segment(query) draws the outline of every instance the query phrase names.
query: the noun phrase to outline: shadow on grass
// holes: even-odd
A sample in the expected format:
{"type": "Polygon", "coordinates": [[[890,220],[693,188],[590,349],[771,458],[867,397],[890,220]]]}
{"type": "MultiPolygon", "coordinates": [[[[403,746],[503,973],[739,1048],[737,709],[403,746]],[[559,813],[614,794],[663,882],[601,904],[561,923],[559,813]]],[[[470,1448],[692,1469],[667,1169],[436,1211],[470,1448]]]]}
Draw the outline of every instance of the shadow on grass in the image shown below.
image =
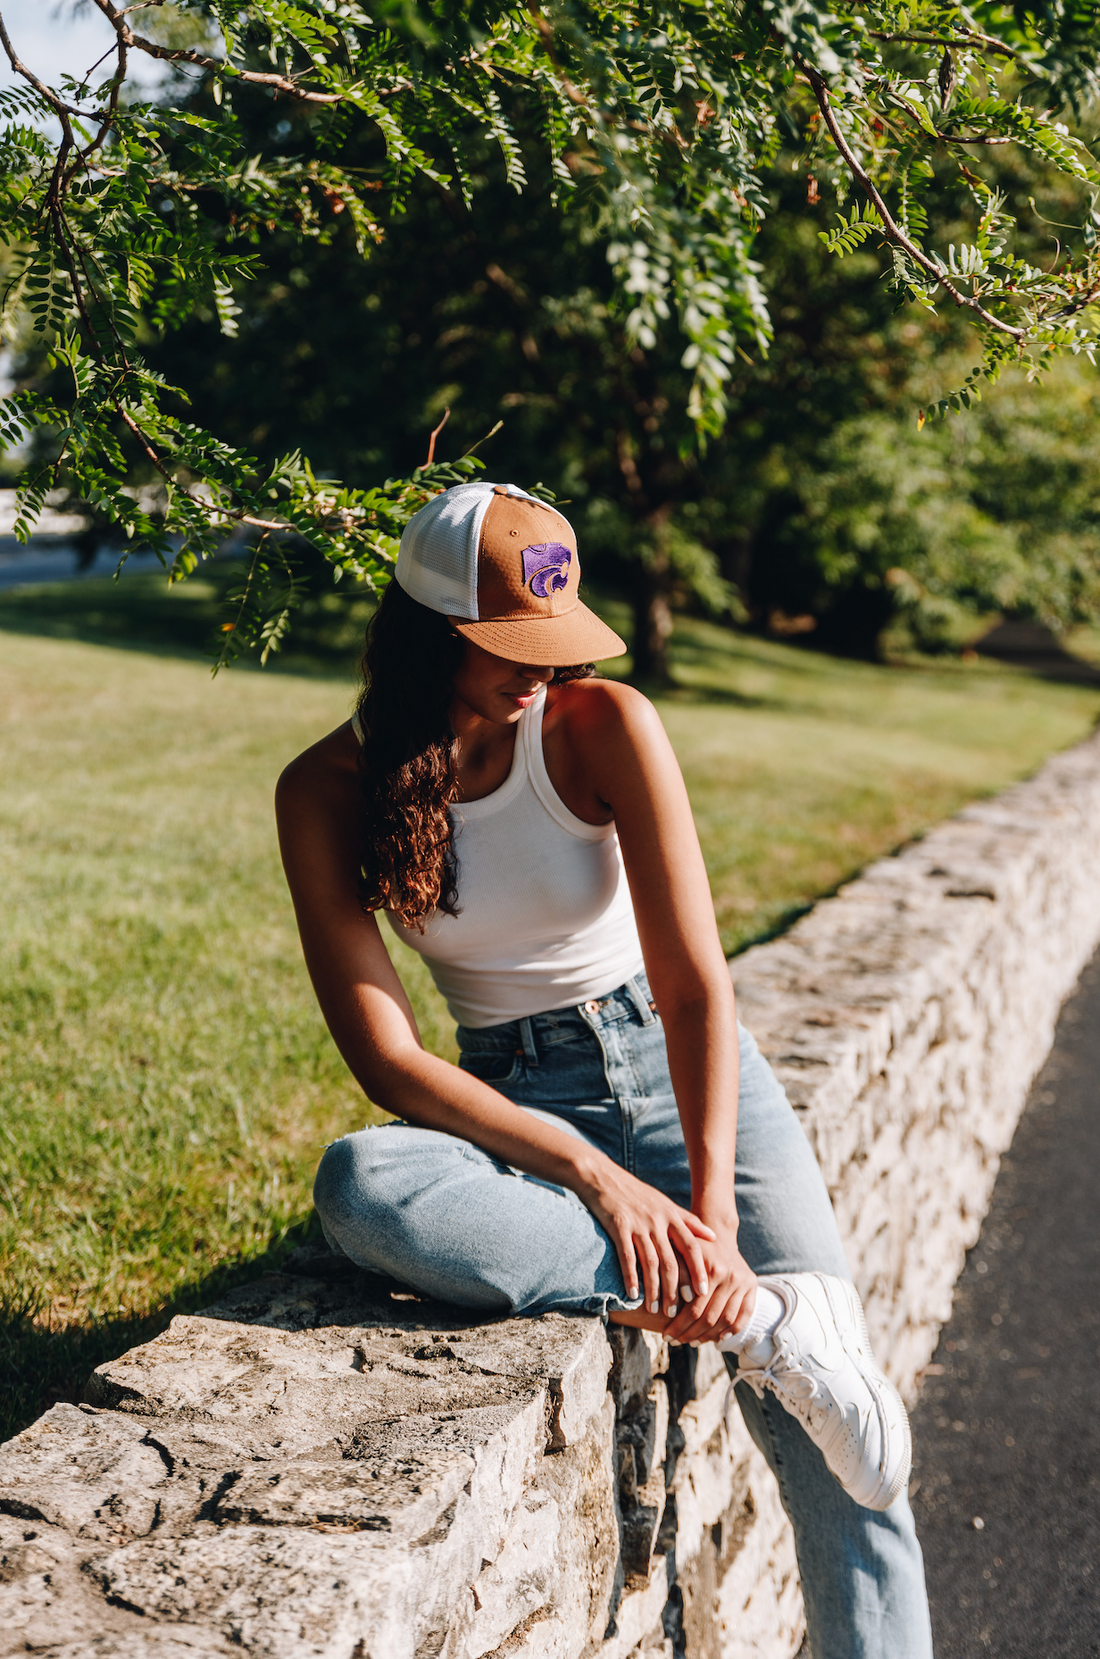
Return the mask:
{"type": "Polygon", "coordinates": [[[789,699],[756,695],[739,692],[729,687],[715,684],[700,684],[682,683],[674,679],[671,684],[650,686],[633,681],[650,699],[667,701],[682,705],[701,705],[759,710],[790,710],[791,704],[789,699]]]}
{"type": "MultiPolygon", "coordinates": [[[[125,573],[118,579],[98,578],[28,586],[0,593],[0,631],[91,644],[214,664],[227,612],[225,592],[242,574],[234,565],[220,563],[187,582],[169,588],[163,575],[145,572],[125,573]]],[[[368,596],[325,591],[309,595],[296,617],[290,647],[270,658],[266,671],[354,680],[366,625],[374,605],[368,596]]],[[[257,655],[245,654],[234,665],[238,670],[259,671],[257,655]]]]}
{"type": "Polygon", "coordinates": [[[859,874],[859,869],[844,876],[832,888],[815,895],[810,901],[791,905],[782,910],[756,932],[738,941],[735,947],[726,953],[728,960],[732,962],[752,948],[766,943],[788,932],[799,919],[813,910],[821,899],[832,897],[859,874]]]}
{"type": "Polygon", "coordinates": [[[198,1312],[238,1286],[279,1268],[294,1249],[322,1237],[315,1211],[272,1236],[265,1251],[219,1264],[213,1269],[177,1290],[162,1306],[147,1313],[103,1319],[51,1331],[35,1321],[33,1308],[0,1304],[0,1443],[14,1436],[57,1402],[79,1403],[94,1368],[159,1335],[175,1315],[198,1312]]]}
{"type": "MultiPolygon", "coordinates": [[[[108,577],[34,585],[0,592],[0,630],[29,636],[77,642],[214,665],[227,615],[226,592],[242,575],[236,565],[218,560],[184,583],[169,588],[162,573],[124,570],[118,581],[108,577]]],[[[356,681],[365,628],[374,608],[370,595],[317,583],[295,615],[287,646],[270,658],[265,672],[356,681]]],[[[736,666],[738,634],[725,630],[718,643],[697,641],[687,618],[672,641],[673,679],[671,683],[631,682],[648,695],[677,702],[754,709],[786,707],[784,698],[742,692],[729,684],[730,667],[736,666]]],[[[611,591],[585,588],[585,599],[609,625],[625,628],[624,605],[611,591]]],[[[245,653],[233,663],[234,671],[261,672],[257,653],[245,653]]],[[[610,664],[612,677],[619,677],[623,662],[610,664]]]]}

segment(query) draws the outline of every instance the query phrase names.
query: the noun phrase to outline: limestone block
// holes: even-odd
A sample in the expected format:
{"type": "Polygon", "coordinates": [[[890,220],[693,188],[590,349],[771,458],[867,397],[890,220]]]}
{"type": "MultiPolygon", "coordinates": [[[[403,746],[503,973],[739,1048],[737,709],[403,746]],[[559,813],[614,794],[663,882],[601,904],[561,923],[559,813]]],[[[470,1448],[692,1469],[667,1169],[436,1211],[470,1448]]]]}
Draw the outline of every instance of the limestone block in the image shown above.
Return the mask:
{"type": "Polygon", "coordinates": [[[748,1469],[748,1490],[752,1498],[751,1525],[744,1525],[749,1516],[730,1518],[730,1536],[719,1538],[719,1585],[714,1616],[722,1659],[790,1659],[800,1649],[806,1630],[799,1589],[793,1535],[779,1501],[778,1491],[760,1453],[753,1446],[748,1469]],[[728,1554],[728,1565],[722,1573],[723,1558],[728,1554]]]}
{"type": "Polygon", "coordinates": [[[671,1585],[672,1562],[664,1556],[656,1556],[653,1561],[645,1582],[623,1597],[604,1641],[597,1650],[593,1659],[630,1659],[638,1652],[650,1653],[655,1645],[658,1652],[663,1635],[662,1621],[671,1585]]]}
{"type": "Polygon", "coordinates": [[[396,1299],[362,1275],[334,1283],[286,1274],[261,1281],[197,1318],[177,1319],[163,1336],[97,1371],[89,1391],[99,1407],[60,1407],[0,1452],[0,1509],[28,1535],[3,1539],[9,1617],[0,1651],[25,1651],[28,1630],[37,1649],[79,1641],[126,1640],[125,1626],[182,1631],[193,1648],[269,1655],[348,1654],[408,1659],[422,1646],[437,1655],[448,1638],[455,1659],[481,1659],[543,1608],[546,1631],[557,1620],[561,1654],[579,1652],[603,1637],[615,1582],[616,1532],[608,1344],[599,1321],[556,1317],[473,1326],[456,1311],[396,1299]],[[592,1564],[579,1574],[574,1556],[583,1546],[592,1564]]]}
{"type": "Polygon", "coordinates": [[[157,1493],[168,1473],[159,1451],[147,1442],[145,1426],[116,1418],[100,1421],[72,1405],[58,1404],[23,1433],[0,1447],[0,1488],[4,1513],[33,1522],[40,1521],[90,1540],[103,1542],[148,1534],[157,1518],[157,1493]]]}
{"type": "Polygon", "coordinates": [[[62,1646],[81,1633],[104,1635],[118,1622],[111,1608],[99,1623],[100,1599],[79,1573],[80,1552],[67,1532],[0,1513],[0,1654],[47,1652],[54,1646],[62,1646]]]}
{"type": "Polygon", "coordinates": [[[444,1449],[433,1455],[429,1448],[426,1455],[374,1459],[369,1466],[358,1463],[270,1463],[247,1469],[214,1500],[212,1518],[217,1523],[264,1525],[333,1526],[348,1531],[377,1531],[406,1542],[421,1540],[436,1529],[445,1510],[456,1503],[464,1487],[470,1484],[476,1468],[474,1458],[456,1449],[444,1449]]]}
{"type": "Polygon", "coordinates": [[[615,1412],[611,1397],[605,1393],[600,1412],[590,1422],[588,1435],[572,1447],[545,1457],[536,1471],[529,1491],[544,1493],[553,1498],[562,1521],[557,1540],[553,1589],[548,1605],[561,1622],[571,1644],[562,1652],[579,1653],[603,1640],[622,1574],[615,1546],[617,1529],[614,1457],[615,1412]]]}
{"type": "Polygon", "coordinates": [[[219,1642],[216,1646],[208,1633],[178,1628],[172,1632],[152,1630],[147,1633],[128,1630],[125,1634],[108,1632],[42,1648],[37,1646],[32,1650],[43,1659],[228,1659],[233,1651],[219,1642]]]}
{"type": "MultiPolygon", "coordinates": [[[[563,1519],[551,1494],[536,1490],[525,1500],[496,1560],[486,1565],[470,1587],[474,1610],[464,1637],[463,1650],[471,1659],[478,1659],[498,1648],[502,1641],[533,1614],[549,1605],[553,1588],[556,1548],[563,1519]]],[[[557,1620],[560,1630],[566,1631],[565,1621],[557,1620]]]]}

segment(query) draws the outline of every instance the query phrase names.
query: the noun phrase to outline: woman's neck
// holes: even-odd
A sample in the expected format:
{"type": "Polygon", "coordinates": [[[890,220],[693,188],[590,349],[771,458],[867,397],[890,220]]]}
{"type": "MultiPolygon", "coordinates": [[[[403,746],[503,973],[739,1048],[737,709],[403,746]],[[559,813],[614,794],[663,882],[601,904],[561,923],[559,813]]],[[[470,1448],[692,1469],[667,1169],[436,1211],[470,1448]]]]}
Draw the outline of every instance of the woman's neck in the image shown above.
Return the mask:
{"type": "Polygon", "coordinates": [[[451,724],[455,733],[457,749],[457,775],[461,801],[473,802],[491,795],[504,784],[511,770],[520,722],[519,718],[505,723],[491,721],[479,715],[456,698],[451,711],[451,724]]]}

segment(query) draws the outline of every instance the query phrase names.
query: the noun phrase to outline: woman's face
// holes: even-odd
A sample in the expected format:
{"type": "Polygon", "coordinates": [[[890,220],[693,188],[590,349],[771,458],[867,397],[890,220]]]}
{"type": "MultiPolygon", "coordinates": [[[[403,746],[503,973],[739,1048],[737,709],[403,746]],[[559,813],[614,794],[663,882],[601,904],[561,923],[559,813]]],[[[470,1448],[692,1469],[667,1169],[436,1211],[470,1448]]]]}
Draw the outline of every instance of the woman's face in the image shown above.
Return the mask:
{"type": "Polygon", "coordinates": [[[495,724],[507,724],[517,722],[523,711],[534,699],[540,688],[552,679],[555,668],[516,663],[494,655],[466,639],[463,658],[453,681],[454,696],[458,703],[474,714],[495,724]]]}

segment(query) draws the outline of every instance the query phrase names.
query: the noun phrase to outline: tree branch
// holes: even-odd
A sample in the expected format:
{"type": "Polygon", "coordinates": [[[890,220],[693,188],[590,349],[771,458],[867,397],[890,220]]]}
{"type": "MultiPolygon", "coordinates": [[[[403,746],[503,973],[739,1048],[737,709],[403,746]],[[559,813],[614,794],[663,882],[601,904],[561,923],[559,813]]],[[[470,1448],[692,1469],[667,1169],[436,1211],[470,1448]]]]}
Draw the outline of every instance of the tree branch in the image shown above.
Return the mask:
{"type": "Polygon", "coordinates": [[[988,36],[976,31],[963,31],[960,35],[942,36],[912,32],[888,32],[871,29],[865,32],[872,38],[887,42],[908,42],[949,47],[976,44],[1011,59],[1027,61],[1024,54],[995,37],[988,36]]]}
{"type": "Polygon", "coordinates": [[[258,518],[240,509],[214,504],[188,486],[180,484],[170,471],[139,424],[116,396],[111,401],[121,419],[135,437],[152,465],[177,493],[184,495],[207,513],[267,531],[284,531],[294,528],[290,521],[276,521],[258,518]]]}
{"type": "Polygon", "coordinates": [[[1012,137],[972,137],[952,136],[937,132],[936,136],[943,142],[950,144],[970,145],[971,144],[992,146],[1009,144],[1015,141],[1012,137]]]}
{"type": "Polygon", "coordinates": [[[885,239],[901,249],[948,293],[958,306],[971,310],[990,326],[1018,341],[1025,339],[1026,330],[1007,323],[985,309],[977,300],[965,295],[951,283],[939,264],[931,259],[913,242],[892,217],[880,192],[852,150],[839,125],[824,81],[816,69],[796,53],[796,60],[809,81],[828,131],[847,167],[879,214],[885,239]]]}
{"type": "MultiPolygon", "coordinates": [[[[935,137],[944,143],[965,144],[999,145],[1017,142],[1012,136],[987,136],[965,137],[945,134],[937,129],[933,132],[935,137]]],[[[893,96],[898,104],[909,116],[922,132],[928,133],[928,127],[922,122],[914,109],[900,94],[894,91],[893,96]]]]}
{"type": "Polygon", "coordinates": [[[100,149],[113,125],[117,113],[120,92],[126,76],[127,66],[127,49],[124,41],[119,34],[116,40],[118,67],[110,85],[108,109],[103,117],[97,134],[79,155],[78,160],[70,170],[66,180],[67,187],[79,168],[87,170],[89,159],[100,149]]]}
{"type": "Polygon", "coordinates": [[[240,69],[187,48],[165,48],[134,33],[125,21],[126,12],[115,7],[111,0],[95,0],[96,5],[112,24],[120,40],[126,47],[140,50],[157,59],[168,62],[186,62],[203,69],[230,74],[231,79],[271,87],[305,102],[329,105],[343,102],[345,94],[339,92],[331,93],[314,92],[302,88],[293,80],[280,74],[240,69]]]}

